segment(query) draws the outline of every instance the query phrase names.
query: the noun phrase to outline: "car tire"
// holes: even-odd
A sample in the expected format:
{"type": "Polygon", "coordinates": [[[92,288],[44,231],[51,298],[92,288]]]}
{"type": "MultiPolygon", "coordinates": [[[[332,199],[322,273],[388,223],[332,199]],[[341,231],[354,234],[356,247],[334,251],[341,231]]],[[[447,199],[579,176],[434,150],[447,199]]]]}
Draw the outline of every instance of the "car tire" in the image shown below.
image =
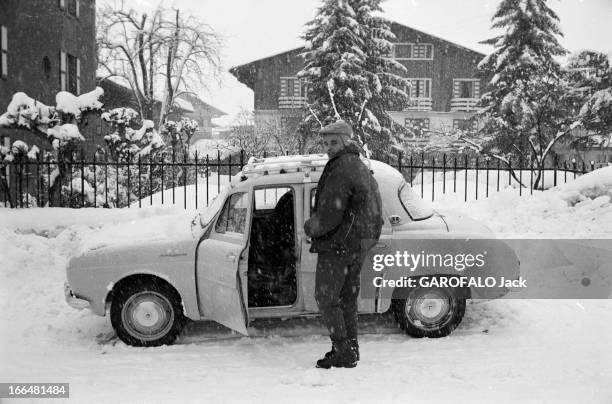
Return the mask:
{"type": "Polygon", "coordinates": [[[185,325],[186,320],[183,314],[180,296],[171,286],[164,282],[150,280],[143,282],[134,282],[121,287],[115,294],[111,304],[111,323],[119,338],[128,345],[151,347],[171,344],[175,341],[185,325]]]}
{"type": "Polygon", "coordinates": [[[436,287],[428,288],[418,287],[407,291],[407,298],[393,300],[393,309],[398,324],[408,335],[418,338],[426,337],[431,338],[446,337],[459,325],[463,318],[466,306],[466,299],[459,294],[455,289],[436,287]]]}

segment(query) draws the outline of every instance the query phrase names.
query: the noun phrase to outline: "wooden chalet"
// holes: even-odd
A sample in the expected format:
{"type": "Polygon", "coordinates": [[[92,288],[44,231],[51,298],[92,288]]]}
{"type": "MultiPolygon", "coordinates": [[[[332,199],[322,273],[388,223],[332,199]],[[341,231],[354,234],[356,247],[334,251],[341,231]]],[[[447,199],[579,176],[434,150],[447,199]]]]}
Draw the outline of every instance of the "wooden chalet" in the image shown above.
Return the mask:
{"type": "MultiPolygon", "coordinates": [[[[391,30],[396,36],[391,56],[404,65],[412,86],[406,90],[410,97],[410,106],[402,111],[388,111],[399,124],[423,128],[422,137],[413,139],[415,143],[427,142],[428,132],[435,130],[447,130],[451,128],[465,129],[486,84],[488,79],[478,76],[477,66],[485,55],[449,41],[397,23],[391,23],[391,30]]],[[[304,47],[294,49],[234,67],[230,71],[238,80],[254,91],[255,125],[265,120],[280,119],[294,129],[301,118],[302,108],[306,104],[308,97],[305,85],[295,76],[304,66],[304,61],[301,55],[304,51],[304,47]]]]}

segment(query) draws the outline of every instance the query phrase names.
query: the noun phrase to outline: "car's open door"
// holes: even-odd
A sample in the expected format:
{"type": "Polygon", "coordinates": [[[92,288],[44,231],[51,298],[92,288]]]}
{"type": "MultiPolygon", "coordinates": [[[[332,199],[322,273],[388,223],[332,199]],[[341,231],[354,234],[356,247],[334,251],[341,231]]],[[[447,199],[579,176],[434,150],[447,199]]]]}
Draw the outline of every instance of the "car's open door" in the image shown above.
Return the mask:
{"type": "Polygon", "coordinates": [[[246,336],[248,320],[246,306],[246,271],[248,267],[248,253],[246,248],[250,219],[250,193],[244,192],[238,192],[228,196],[223,208],[209,236],[199,243],[197,257],[197,279],[198,301],[200,309],[206,318],[224,325],[246,336]]]}

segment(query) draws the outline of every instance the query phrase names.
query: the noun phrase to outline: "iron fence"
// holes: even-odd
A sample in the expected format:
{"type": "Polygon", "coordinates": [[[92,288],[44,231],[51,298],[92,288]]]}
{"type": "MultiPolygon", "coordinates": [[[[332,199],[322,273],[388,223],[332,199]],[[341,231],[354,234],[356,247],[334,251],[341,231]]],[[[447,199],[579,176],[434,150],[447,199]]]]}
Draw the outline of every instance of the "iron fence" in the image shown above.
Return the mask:
{"type": "MultiPolygon", "coordinates": [[[[6,164],[0,175],[0,204],[6,207],[19,208],[53,206],[80,208],[85,207],[139,207],[157,205],[177,205],[187,209],[205,207],[211,200],[229,181],[232,176],[240,171],[248,159],[245,151],[223,157],[218,151],[216,158],[170,154],[164,154],[154,158],[136,157],[117,162],[102,160],[94,156],[90,161],[84,159],[61,162],[48,159],[14,161],[6,164]]],[[[424,154],[398,155],[388,154],[385,162],[400,171],[408,183],[425,199],[435,200],[441,195],[450,194],[461,195],[465,201],[482,198],[509,186],[514,187],[519,195],[532,194],[536,191],[559,185],[597,168],[603,164],[589,164],[555,160],[542,171],[529,162],[519,161],[503,164],[499,161],[464,155],[443,155],[428,156],[424,154]]]]}

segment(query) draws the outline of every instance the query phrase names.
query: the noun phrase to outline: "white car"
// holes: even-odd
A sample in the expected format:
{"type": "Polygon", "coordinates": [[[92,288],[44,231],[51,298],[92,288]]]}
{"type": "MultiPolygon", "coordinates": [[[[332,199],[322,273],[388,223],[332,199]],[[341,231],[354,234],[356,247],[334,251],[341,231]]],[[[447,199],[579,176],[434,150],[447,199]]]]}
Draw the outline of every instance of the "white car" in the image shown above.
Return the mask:
{"type": "MultiPolygon", "coordinates": [[[[111,246],[94,250],[69,261],[65,291],[67,302],[76,309],[88,308],[100,317],[109,312],[112,324],[121,340],[134,346],[155,346],[174,343],[187,320],[213,320],[247,336],[249,320],[260,318],[310,316],[319,312],[314,297],[315,271],[317,255],[309,252],[310,242],[303,230],[303,224],[310,216],[318,179],[327,160],[325,154],[252,159],[222,192],[198,216],[192,224],[195,238],[158,242],[144,241],[136,246],[111,246]]],[[[380,313],[393,310],[400,325],[409,335],[435,337],[448,335],[462,321],[467,297],[499,297],[506,291],[487,296],[473,288],[427,287],[404,288],[403,294],[386,295],[363,285],[358,307],[360,313],[380,313]]],[[[483,225],[468,218],[445,216],[437,213],[414,192],[397,170],[381,162],[368,160],[382,196],[385,220],[380,241],[410,238],[415,239],[456,235],[477,235],[491,238],[490,231],[483,225]]],[[[513,279],[518,277],[518,261],[509,254],[511,261],[485,270],[513,279]]],[[[416,278],[424,275],[416,270],[409,275],[416,278]]]]}

